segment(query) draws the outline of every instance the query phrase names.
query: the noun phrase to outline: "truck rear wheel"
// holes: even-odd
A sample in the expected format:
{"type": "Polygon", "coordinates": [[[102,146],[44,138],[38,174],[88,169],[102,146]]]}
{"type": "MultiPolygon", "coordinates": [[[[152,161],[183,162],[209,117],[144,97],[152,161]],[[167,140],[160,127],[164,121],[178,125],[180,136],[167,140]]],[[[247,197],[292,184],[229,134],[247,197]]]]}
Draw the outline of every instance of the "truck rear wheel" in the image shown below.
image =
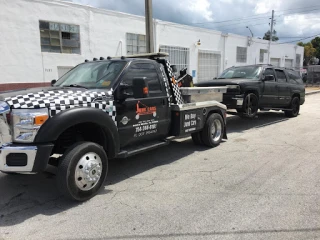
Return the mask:
{"type": "Polygon", "coordinates": [[[79,201],[84,201],[89,199],[96,195],[103,185],[107,176],[108,166],[108,159],[104,149],[100,145],[90,142],[79,142],[70,147],[63,156],[58,166],[57,179],[57,185],[60,192],[69,199],[79,201]]]}
{"type": "Polygon", "coordinates": [[[292,110],[287,111],[283,111],[285,112],[285,116],[290,117],[297,117],[299,113],[300,109],[300,99],[297,97],[293,97],[291,102],[290,107],[292,110]]]}
{"type": "Polygon", "coordinates": [[[214,147],[219,145],[222,140],[224,131],[224,127],[225,127],[223,119],[220,114],[216,113],[212,113],[207,119],[203,129],[201,133],[201,138],[203,143],[208,146],[210,147],[214,147]]]}

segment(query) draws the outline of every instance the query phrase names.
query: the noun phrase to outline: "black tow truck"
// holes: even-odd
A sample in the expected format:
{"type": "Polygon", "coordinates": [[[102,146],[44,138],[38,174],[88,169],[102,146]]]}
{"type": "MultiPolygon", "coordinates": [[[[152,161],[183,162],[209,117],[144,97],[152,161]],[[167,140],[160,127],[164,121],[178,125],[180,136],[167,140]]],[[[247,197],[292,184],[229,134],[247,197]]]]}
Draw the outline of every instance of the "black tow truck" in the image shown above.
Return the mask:
{"type": "Polygon", "coordinates": [[[165,53],[152,53],[148,54],[120,57],[112,57],[88,60],[78,65],[68,72],[57,81],[53,80],[51,87],[27,89],[0,93],[0,171],[7,174],[16,173],[36,173],[45,171],[48,165],[57,166],[57,185],[62,194],[71,199],[79,201],[84,201],[94,196],[104,184],[108,170],[108,159],[124,158],[166,145],[174,138],[191,135],[194,143],[211,147],[219,145],[222,140],[227,138],[226,129],[226,106],[213,98],[211,93],[222,94],[226,89],[222,87],[200,88],[192,87],[192,77],[186,74],[186,70],[180,72],[180,76],[175,77],[174,67],[165,59],[169,55],[165,53]],[[196,101],[197,97],[201,97],[202,101],[196,101]]]}

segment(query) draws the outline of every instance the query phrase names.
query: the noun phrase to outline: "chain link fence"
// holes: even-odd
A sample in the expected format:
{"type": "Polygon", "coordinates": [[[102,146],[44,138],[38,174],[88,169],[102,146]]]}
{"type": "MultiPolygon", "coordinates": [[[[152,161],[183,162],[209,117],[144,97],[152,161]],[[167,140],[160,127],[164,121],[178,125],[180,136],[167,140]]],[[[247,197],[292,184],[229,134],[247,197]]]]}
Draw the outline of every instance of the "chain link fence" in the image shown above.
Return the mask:
{"type": "Polygon", "coordinates": [[[307,70],[307,74],[308,75],[304,76],[304,80],[307,86],[319,86],[320,84],[320,65],[311,65],[313,66],[308,66],[307,70]]]}

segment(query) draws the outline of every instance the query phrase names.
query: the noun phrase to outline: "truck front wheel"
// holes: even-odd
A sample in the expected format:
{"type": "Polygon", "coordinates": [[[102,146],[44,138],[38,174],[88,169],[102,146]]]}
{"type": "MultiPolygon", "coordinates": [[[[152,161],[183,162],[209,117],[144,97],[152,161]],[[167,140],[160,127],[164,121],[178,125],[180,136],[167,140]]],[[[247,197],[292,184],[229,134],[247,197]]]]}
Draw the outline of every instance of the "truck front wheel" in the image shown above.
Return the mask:
{"type": "Polygon", "coordinates": [[[96,195],[103,185],[107,176],[108,166],[108,159],[104,149],[100,145],[90,142],[79,142],[70,147],[63,156],[58,166],[57,179],[57,185],[60,192],[65,196],[70,199],[78,201],[84,201],[89,199],[96,195]]]}
{"type": "Polygon", "coordinates": [[[220,114],[216,113],[212,113],[207,119],[203,129],[201,133],[201,138],[203,143],[208,146],[210,147],[214,147],[219,145],[222,140],[224,131],[224,127],[225,127],[223,119],[220,114]]]}

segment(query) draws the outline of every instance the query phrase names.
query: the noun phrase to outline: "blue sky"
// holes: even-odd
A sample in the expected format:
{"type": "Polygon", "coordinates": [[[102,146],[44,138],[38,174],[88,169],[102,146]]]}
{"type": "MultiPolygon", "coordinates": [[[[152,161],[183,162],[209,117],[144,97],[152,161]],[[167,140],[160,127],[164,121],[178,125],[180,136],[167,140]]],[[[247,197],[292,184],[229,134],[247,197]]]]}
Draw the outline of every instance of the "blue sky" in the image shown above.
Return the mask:
{"type": "MultiPolygon", "coordinates": [[[[243,35],[251,35],[247,26],[251,29],[255,37],[263,37],[264,33],[270,28],[269,25],[272,9],[275,10],[275,18],[276,22],[275,29],[281,42],[287,42],[296,41],[314,35],[320,34],[320,0],[310,0],[306,1],[300,0],[206,0],[153,0],[153,14],[154,18],[172,22],[213,29],[225,32],[243,35]]],[[[129,13],[139,15],[144,15],[144,0],[71,0],[74,2],[89,5],[96,7],[129,13]]],[[[303,40],[308,41],[313,38],[303,40]]]]}

